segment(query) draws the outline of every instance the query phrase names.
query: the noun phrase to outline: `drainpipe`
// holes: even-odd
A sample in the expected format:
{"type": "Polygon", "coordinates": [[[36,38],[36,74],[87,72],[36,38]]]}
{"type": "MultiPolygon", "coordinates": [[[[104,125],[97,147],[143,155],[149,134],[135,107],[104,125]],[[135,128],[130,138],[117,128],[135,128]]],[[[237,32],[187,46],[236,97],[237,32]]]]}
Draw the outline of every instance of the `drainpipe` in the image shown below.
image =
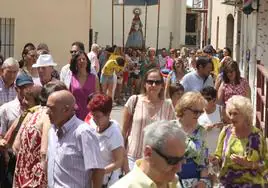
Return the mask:
{"type": "MultiPolygon", "coordinates": [[[[256,99],[257,79],[256,81],[257,74],[256,76],[257,72],[257,50],[258,40],[257,42],[258,36],[258,27],[259,13],[257,8],[255,19],[254,22],[255,20],[255,28],[254,45],[254,53],[252,57],[252,64],[254,64],[253,71],[254,69],[253,78],[253,85],[252,83],[253,89],[255,91],[251,92],[251,96],[254,109],[254,112],[256,112],[256,99]]],[[[254,117],[254,122],[253,122],[255,126],[256,120],[254,117]]],[[[256,117],[256,115],[253,116],[256,117]]]]}
{"type": "Polygon", "coordinates": [[[208,9],[209,13],[208,11],[209,17],[208,15],[209,21],[208,28],[209,26],[208,31],[208,44],[211,44],[211,38],[212,24],[212,15],[213,1],[211,0],[209,0],[209,2],[208,6],[209,10],[208,9]]]}

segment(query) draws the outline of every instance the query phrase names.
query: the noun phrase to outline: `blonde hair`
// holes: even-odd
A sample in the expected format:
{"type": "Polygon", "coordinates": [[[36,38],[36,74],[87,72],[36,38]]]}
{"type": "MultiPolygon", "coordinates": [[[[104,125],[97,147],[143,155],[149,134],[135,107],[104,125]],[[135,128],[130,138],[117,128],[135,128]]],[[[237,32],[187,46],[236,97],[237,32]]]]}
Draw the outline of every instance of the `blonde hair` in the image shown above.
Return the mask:
{"type": "Polygon", "coordinates": [[[251,101],[247,98],[243,96],[237,95],[233,95],[227,102],[226,109],[226,113],[229,118],[230,116],[230,110],[235,109],[239,111],[245,118],[248,123],[249,121],[249,125],[252,125],[253,123],[253,109],[251,101]]]}
{"type": "Polygon", "coordinates": [[[202,108],[204,108],[207,102],[201,94],[202,93],[196,92],[187,92],[180,98],[175,107],[176,115],[178,117],[182,117],[186,108],[190,108],[195,105],[197,105],[201,107],[202,108]]]}

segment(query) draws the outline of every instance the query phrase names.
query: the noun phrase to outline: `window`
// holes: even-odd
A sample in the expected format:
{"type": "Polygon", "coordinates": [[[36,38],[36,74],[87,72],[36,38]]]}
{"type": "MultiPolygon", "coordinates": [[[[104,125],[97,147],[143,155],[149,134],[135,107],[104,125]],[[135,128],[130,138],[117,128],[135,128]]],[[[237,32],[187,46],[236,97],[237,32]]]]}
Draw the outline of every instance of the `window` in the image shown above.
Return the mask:
{"type": "Polygon", "coordinates": [[[13,18],[0,18],[0,53],[5,57],[3,58],[12,57],[14,56],[14,37],[15,23],[15,19],[13,18]]]}
{"type": "Polygon", "coordinates": [[[198,18],[196,17],[199,16],[195,13],[187,13],[186,16],[186,27],[185,44],[188,45],[193,46],[197,45],[198,35],[197,26],[197,22],[198,18]]]}

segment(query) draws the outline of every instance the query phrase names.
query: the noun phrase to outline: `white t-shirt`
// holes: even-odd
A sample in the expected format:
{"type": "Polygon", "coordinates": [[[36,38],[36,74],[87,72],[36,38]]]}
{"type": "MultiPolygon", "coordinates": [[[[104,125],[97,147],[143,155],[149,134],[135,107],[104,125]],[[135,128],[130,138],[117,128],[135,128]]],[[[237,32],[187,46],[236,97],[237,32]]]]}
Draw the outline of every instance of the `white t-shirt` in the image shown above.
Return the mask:
{"type": "Polygon", "coordinates": [[[192,91],[199,92],[204,88],[208,86],[214,87],[214,84],[213,79],[210,74],[206,80],[198,75],[197,71],[193,71],[185,75],[182,79],[180,83],[184,86],[184,91],[187,92],[192,91]]]}
{"type": "MultiPolygon", "coordinates": [[[[124,143],[122,133],[121,135],[120,125],[114,120],[110,120],[111,124],[109,128],[107,128],[104,132],[100,133],[97,132],[97,127],[92,117],[90,121],[90,126],[92,126],[95,130],[96,135],[99,141],[99,143],[102,159],[103,157],[104,165],[106,166],[112,163],[113,159],[112,155],[112,151],[120,147],[124,147],[124,143]]],[[[108,185],[110,186],[118,180],[121,172],[121,169],[116,169],[118,170],[113,171],[112,177],[109,181],[108,185]]],[[[103,184],[106,184],[111,174],[110,172],[109,174],[105,174],[103,182],[103,184]]]]}
{"type": "MultiPolygon", "coordinates": [[[[201,125],[205,127],[208,125],[209,125],[221,122],[221,113],[220,115],[221,110],[219,105],[216,105],[216,110],[212,113],[208,114],[205,112],[199,117],[198,122],[201,125]]],[[[207,131],[207,134],[206,141],[208,145],[209,153],[214,153],[217,145],[218,137],[221,131],[221,129],[215,127],[215,128],[211,129],[213,130],[207,131]]]]}

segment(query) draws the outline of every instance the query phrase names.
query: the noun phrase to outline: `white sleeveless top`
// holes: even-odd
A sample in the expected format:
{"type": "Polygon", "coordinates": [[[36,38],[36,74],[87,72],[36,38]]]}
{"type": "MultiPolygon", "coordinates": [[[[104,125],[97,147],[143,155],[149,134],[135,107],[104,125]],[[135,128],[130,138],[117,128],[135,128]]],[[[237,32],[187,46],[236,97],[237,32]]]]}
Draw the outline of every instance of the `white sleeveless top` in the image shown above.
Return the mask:
{"type": "MultiPolygon", "coordinates": [[[[216,110],[212,113],[208,114],[205,112],[199,117],[198,122],[201,125],[205,127],[208,125],[209,125],[221,122],[221,110],[219,105],[216,105],[216,110]]],[[[216,148],[217,144],[218,137],[222,129],[216,128],[211,129],[213,130],[207,131],[207,135],[206,139],[209,151],[209,153],[214,153],[216,148]]]]}

